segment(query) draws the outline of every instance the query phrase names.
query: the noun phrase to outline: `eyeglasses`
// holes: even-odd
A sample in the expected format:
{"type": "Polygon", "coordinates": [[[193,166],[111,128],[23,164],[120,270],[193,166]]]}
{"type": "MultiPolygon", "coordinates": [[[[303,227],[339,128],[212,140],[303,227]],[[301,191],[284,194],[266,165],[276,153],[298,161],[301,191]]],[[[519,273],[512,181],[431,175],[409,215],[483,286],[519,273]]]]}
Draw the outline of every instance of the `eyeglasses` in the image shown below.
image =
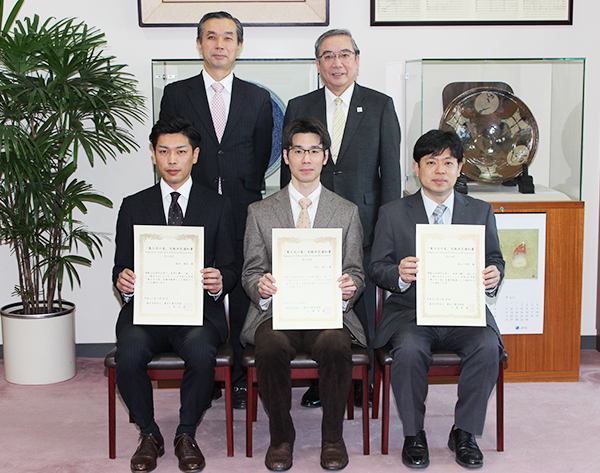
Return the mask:
{"type": "Polygon", "coordinates": [[[316,147],[314,148],[306,149],[299,147],[294,147],[289,149],[289,154],[294,157],[301,158],[307,153],[308,153],[310,157],[317,157],[322,156],[324,152],[323,148],[316,147]]]}
{"type": "Polygon", "coordinates": [[[336,57],[342,62],[348,62],[352,60],[356,53],[353,51],[347,50],[343,50],[337,53],[330,51],[326,51],[318,58],[327,63],[332,63],[336,57]]]}

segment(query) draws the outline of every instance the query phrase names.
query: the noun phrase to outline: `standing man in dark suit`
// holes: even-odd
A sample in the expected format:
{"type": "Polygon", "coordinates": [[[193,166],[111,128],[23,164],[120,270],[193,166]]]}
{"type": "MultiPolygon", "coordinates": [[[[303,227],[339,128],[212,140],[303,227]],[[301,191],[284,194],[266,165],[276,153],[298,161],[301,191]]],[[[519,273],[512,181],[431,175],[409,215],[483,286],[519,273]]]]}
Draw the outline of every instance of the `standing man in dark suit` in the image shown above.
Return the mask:
{"type": "MultiPolygon", "coordinates": [[[[248,204],[262,199],[261,189],[271,154],[273,119],[270,95],[266,90],[237,78],[232,71],[243,44],[243,29],[241,23],[227,12],[212,12],[203,16],[198,25],[197,43],[204,61],[204,70],[197,76],[168,85],[165,89],[161,104],[161,117],[166,114],[179,114],[191,121],[203,139],[198,161],[192,168],[192,178],[197,182],[229,198],[233,205],[236,228],[236,263],[240,272],[243,261],[243,240],[248,204]]],[[[238,283],[229,297],[229,307],[231,334],[236,353],[236,358],[233,373],[233,408],[244,408],[246,400],[245,378],[241,365],[242,348],[239,342],[239,336],[250,301],[238,283]]]]}
{"type": "Polygon", "coordinates": [[[113,270],[113,281],[125,303],[119,315],[116,330],[117,335],[116,372],[117,385],[133,419],[140,429],[140,443],[131,460],[131,472],[147,472],[156,468],[157,458],[164,454],[164,441],[154,417],[152,386],[145,367],[157,352],[175,351],[183,358],[186,367],[181,385],[180,421],[174,441],[175,453],[179,460],[179,468],[185,472],[199,472],[205,467],[205,460],[195,440],[196,427],[211,400],[217,346],[226,340],[228,333],[223,300],[236,284],[239,276],[234,263],[235,242],[233,213],[229,200],[193,181],[190,176],[193,165],[198,159],[200,137],[190,122],[180,117],[166,115],[155,124],[150,135],[153,162],[162,179],[156,185],[124,199],[117,220],[115,263],[113,270]],[[204,226],[204,267],[202,271],[204,294],[203,326],[133,325],[134,257],[134,225],[165,225],[204,226]]]}
{"type": "Polygon", "coordinates": [[[462,360],[454,425],[451,430],[447,446],[455,453],[457,463],[470,469],[483,466],[483,457],[474,436],[482,435],[488,400],[498,375],[499,362],[504,353],[502,339],[491,312],[486,306],[486,327],[419,326],[416,322],[416,282],[419,261],[416,257],[416,224],[458,224],[485,225],[485,268],[482,275],[482,281],[488,294],[494,296],[503,276],[504,262],[500,248],[493,209],[489,203],[456,193],[453,189],[462,167],[463,153],[462,143],[454,132],[433,130],[420,137],[414,148],[414,168],[422,187],[420,192],[385,205],[381,208],[375,234],[370,272],[376,284],[392,293],[385,303],[374,346],[379,348],[389,342],[392,346],[391,382],[404,431],[405,439],[402,454],[402,462],[410,468],[426,468],[430,462],[424,426],[425,404],[428,388],[427,373],[432,362],[432,350],[449,350],[458,352],[462,360]]]}
{"type": "Polygon", "coordinates": [[[364,288],[364,278],[362,260],[362,230],[356,206],[320,185],[321,169],[328,159],[329,136],[323,124],[311,117],[293,120],[283,131],[283,158],[292,171],[292,180],[288,186],[259,203],[252,204],[249,209],[244,248],[245,254],[242,283],[252,301],[242,334],[242,342],[256,345],[255,351],[258,385],[265,408],[268,414],[271,441],[264,462],[270,471],[283,471],[291,468],[295,434],[291,414],[291,372],[290,363],[298,350],[307,351],[318,364],[323,407],[321,465],[326,470],[342,470],[348,463],[348,457],[342,434],[343,417],[352,379],[352,345],[353,341],[365,346],[366,340],[362,327],[352,308],[364,288]],[[272,274],[272,228],[342,228],[342,275],[338,280],[341,291],[344,323],[342,329],[320,330],[273,330],[272,317],[272,297],[277,291],[277,282],[272,274]]]}
{"type": "MultiPolygon", "coordinates": [[[[355,82],[358,72],[360,51],[349,31],[345,29],[328,30],[318,38],[315,44],[316,63],[324,87],[305,95],[290,100],[285,115],[284,126],[297,117],[315,117],[326,125],[332,140],[331,155],[322,172],[321,181],[325,187],[357,205],[364,232],[364,266],[366,274],[371,258],[371,250],[378,209],[381,205],[400,198],[401,187],[400,174],[400,128],[391,97],[359,85],[355,82]]],[[[375,285],[367,274],[365,292],[356,307],[356,312],[368,336],[370,357],[374,359],[372,346],[375,330],[375,285]]],[[[315,407],[320,406],[317,388],[314,384],[302,399],[302,406],[315,407]]],[[[290,177],[289,166],[281,164],[281,188],[288,184],[290,177]]],[[[357,406],[362,396],[357,392],[357,406]]]]}

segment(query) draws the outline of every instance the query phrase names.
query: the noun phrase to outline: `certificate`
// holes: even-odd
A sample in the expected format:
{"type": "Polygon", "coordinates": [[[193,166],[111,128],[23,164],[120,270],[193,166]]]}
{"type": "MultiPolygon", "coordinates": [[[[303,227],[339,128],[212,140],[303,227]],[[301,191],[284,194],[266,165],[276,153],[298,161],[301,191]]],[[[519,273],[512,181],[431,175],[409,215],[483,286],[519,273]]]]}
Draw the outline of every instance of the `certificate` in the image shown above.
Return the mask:
{"type": "Polygon", "coordinates": [[[134,324],[143,325],[203,325],[203,309],[204,291],[202,287],[202,276],[200,272],[203,267],[204,257],[204,238],[203,227],[179,226],[160,226],[134,225],[134,271],[136,275],[134,305],[134,324]]]}
{"type": "Polygon", "coordinates": [[[296,229],[272,229],[273,275],[276,281],[277,292],[273,297],[273,330],[301,329],[338,329],[343,327],[342,293],[337,280],[342,274],[342,229],[296,229]]]}
{"type": "Polygon", "coordinates": [[[485,291],[482,274],[485,263],[485,225],[426,225],[418,224],[416,231],[416,255],[419,259],[417,279],[417,325],[454,326],[486,326],[485,291]]]}

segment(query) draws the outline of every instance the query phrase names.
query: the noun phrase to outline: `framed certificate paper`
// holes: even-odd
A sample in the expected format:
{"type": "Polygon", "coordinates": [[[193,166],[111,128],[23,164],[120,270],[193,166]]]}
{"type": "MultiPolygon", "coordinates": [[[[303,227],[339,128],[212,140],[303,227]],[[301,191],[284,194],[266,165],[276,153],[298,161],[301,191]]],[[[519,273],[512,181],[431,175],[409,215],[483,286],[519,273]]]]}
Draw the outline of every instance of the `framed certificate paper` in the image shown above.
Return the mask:
{"type": "Polygon", "coordinates": [[[136,275],[134,305],[134,324],[143,325],[203,325],[203,309],[204,291],[202,287],[202,276],[200,272],[204,264],[204,238],[203,227],[175,226],[156,226],[134,225],[134,271],[136,275]]]}
{"type": "Polygon", "coordinates": [[[486,326],[485,291],[482,278],[482,273],[485,267],[485,225],[428,225],[418,224],[416,231],[416,255],[419,259],[417,279],[417,325],[453,326],[486,326]]]}
{"type": "Polygon", "coordinates": [[[273,274],[278,289],[273,299],[273,328],[277,330],[298,329],[332,329],[343,328],[342,294],[337,281],[342,274],[342,229],[308,229],[284,228],[272,230],[273,266],[273,274]]]}

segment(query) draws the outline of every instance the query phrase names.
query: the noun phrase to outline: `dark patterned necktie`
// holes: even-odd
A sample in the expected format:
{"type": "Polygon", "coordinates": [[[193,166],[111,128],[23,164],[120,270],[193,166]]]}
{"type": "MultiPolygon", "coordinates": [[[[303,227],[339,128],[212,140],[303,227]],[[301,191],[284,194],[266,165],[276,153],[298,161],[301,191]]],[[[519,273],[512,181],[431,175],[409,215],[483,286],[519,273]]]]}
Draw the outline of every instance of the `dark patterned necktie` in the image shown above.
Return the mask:
{"type": "Polygon", "coordinates": [[[177,201],[180,194],[177,192],[171,192],[172,201],[169,207],[168,216],[168,225],[176,225],[181,226],[183,223],[183,213],[181,207],[177,201]]]}

